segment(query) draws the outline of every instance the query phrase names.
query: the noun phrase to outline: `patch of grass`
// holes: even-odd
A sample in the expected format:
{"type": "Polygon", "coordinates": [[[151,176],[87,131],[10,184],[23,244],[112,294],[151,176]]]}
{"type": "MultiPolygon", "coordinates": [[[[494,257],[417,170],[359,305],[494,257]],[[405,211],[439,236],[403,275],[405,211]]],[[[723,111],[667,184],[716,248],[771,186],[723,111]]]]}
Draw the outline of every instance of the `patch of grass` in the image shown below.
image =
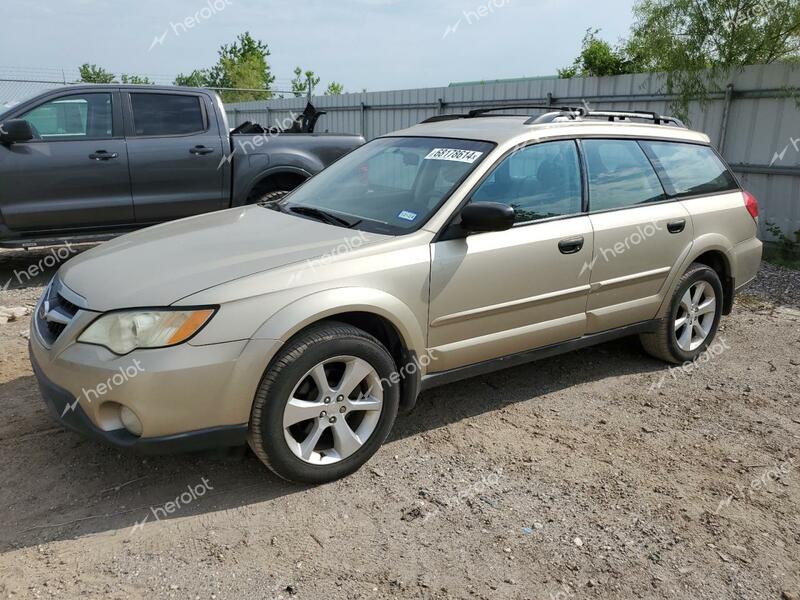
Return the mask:
{"type": "Polygon", "coordinates": [[[766,255],[764,256],[764,260],[769,263],[777,266],[792,270],[800,270],[800,258],[786,258],[777,254],[772,256],[766,255]]]}

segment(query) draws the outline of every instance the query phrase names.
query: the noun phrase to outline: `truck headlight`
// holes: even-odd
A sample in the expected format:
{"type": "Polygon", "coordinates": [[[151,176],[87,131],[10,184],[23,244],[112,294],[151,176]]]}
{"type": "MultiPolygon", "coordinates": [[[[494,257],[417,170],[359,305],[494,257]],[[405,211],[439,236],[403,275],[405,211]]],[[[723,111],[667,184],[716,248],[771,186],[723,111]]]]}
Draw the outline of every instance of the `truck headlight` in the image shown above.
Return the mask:
{"type": "Polygon", "coordinates": [[[187,341],[200,331],[216,312],[216,308],[211,307],[196,309],[176,309],[123,311],[108,313],[100,317],[90,324],[78,338],[78,342],[103,346],[117,354],[126,354],[136,349],[152,349],[173,346],[187,341]]]}

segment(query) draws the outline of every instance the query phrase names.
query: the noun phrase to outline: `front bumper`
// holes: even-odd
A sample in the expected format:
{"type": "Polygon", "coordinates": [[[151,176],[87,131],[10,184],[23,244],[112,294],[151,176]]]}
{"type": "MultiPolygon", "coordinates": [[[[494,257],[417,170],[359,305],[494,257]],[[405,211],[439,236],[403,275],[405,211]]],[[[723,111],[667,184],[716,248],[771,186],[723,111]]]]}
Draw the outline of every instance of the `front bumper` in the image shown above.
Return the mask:
{"type": "Polygon", "coordinates": [[[48,409],[61,424],[88,437],[101,440],[117,446],[152,453],[165,453],[244,444],[254,396],[264,371],[278,345],[275,340],[244,340],[208,345],[184,344],[169,348],[135,351],[125,356],[119,356],[102,347],[75,342],[78,335],[98,314],[79,307],[70,322],[55,338],[46,331],[40,318],[32,319],[29,349],[32,366],[48,409]],[[139,436],[126,428],[122,419],[123,409],[127,409],[137,417],[141,427],[139,436]]]}
{"type": "Polygon", "coordinates": [[[246,444],[247,424],[217,427],[170,435],[147,438],[138,437],[123,429],[104,431],[93,423],[81,406],[75,403],[76,399],[71,393],[52,382],[42,371],[31,351],[31,361],[41,394],[50,413],[63,426],[88,438],[108,443],[118,447],[131,449],[146,454],[164,454],[195,451],[219,447],[237,446],[246,444]]]}

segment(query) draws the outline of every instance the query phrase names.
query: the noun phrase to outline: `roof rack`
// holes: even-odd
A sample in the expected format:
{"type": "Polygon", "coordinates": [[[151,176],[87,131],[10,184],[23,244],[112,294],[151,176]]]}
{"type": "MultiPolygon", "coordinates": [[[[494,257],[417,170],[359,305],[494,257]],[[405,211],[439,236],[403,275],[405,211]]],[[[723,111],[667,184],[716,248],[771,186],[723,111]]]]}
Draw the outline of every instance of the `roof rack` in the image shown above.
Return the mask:
{"type": "Polygon", "coordinates": [[[541,124],[555,122],[560,119],[572,120],[591,119],[606,119],[610,122],[623,122],[637,119],[651,121],[656,125],[673,125],[683,128],[687,127],[679,118],[663,115],[650,111],[625,111],[603,110],[598,111],[590,110],[586,107],[541,105],[514,105],[510,106],[492,107],[472,110],[465,114],[438,115],[422,121],[423,124],[462,119],[468,119],[486,116],[503,116],[488,114],[494,112],[512,110],[544,110],[551,111],[543,115],[531,117],[525,124],[541,124]]]}

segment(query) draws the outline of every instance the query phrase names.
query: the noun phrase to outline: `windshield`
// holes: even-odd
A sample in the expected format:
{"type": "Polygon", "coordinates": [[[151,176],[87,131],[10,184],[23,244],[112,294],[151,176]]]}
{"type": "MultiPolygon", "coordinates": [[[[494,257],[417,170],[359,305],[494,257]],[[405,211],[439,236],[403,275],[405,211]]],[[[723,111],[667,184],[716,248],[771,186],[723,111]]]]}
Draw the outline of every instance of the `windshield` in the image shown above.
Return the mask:
{"type": "Polygon", "coordinates": [[[476,141],[440,138],[395,138],[379,138],[349,154],[304,184],[279,203],[280,210],[311,218],[327,219],[331,223],[379,233],[400,235],[419,229],[486,156],[495,147],[491,143],[476,141]]]}

